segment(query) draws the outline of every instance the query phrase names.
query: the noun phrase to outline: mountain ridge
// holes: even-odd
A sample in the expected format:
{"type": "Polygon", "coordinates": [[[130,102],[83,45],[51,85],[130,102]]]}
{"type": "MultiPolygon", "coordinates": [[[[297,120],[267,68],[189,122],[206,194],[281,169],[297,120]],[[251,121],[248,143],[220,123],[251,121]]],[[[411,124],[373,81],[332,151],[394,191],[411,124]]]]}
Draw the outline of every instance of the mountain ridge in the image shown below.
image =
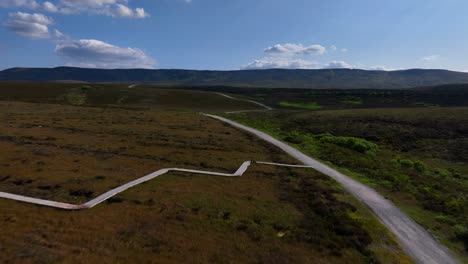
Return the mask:
{"type": "Polygon", "coordinates": [[[132,83],[136,82],[159,85],[176,86],[225,86],[279,88],[306,88],[317,89],[321,88],[338,89],[362,88],[369,89],[399,89],[460,83],[468,83],[468,73],[437,69],[414,69],[391,71],[387,71],[352,69],[317,69],[313,70],[299,69],[271,69],[249,70],[233,70],[229,71],[211,70],[158,69],[98,69],[67,67],[45,68],[29,68],[17,67],[0,71],[0,81],[29,81],[36,82],[69,81],[99,82],[132,83]]]}

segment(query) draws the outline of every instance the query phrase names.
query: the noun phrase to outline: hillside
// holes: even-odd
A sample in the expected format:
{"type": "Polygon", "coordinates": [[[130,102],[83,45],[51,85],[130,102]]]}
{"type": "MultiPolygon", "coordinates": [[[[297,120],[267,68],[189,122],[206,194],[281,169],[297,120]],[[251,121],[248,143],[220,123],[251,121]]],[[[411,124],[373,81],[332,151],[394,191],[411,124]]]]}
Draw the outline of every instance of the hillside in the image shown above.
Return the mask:
{"type": "Polygon", "coordinates": [[[159,85],[208,86],[220,85],[245,87],[298,88],[369,88],[380,89],[403,88],[440,85],[455,83],[468,83],[468,73],[456,72],[444,70],[427,70],[417,69],[397,71],[369,71],[353,69],[291,70],[282,69],[260,70],[226,71],[164,70],[130,69],[117,69],[113,70],[64,67],[56,68],[12,68],[0,72],[0,81],[74,81],[97,82],[132,82],[147,83],[159,85]]]}

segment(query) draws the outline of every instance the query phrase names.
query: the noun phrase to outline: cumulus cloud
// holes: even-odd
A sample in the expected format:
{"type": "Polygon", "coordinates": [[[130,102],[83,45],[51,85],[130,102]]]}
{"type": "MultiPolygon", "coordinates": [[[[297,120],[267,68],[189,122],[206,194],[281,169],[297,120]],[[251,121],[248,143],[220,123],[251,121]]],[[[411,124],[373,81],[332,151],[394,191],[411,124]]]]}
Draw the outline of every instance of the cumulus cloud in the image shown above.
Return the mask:
{"type": "Polygon", "coordinates": [[[342,61],[332,61],[330,62],[324,66],[324,68],[331,69],[351,69],[354,67],[346,62],[342,61]]]}
{"type": "MultiPolygon", "coordinates": [[[[307,60],[306,55],[322,55],[327,52],[326,48],[318,44],[307,46],[300,44],[287,43],[285,44],[278,44],[269,47],[264,50],[268,55],[242,66],[241,69],[270,69],[274,68],[293,69],[326,69],[349,68],[354,68],[354,66],[344,61],[333,61],[326,63],[323,62],[323,56],[321,62],[307,60]]],[[[332,45],[328,48],[333,52],[340,50],[335,45],[332,45]]]]}
{"type": "Polygon", "coordinates": [[[283,57],[269,57],[256,60],[248,64],[241,67],[241,69],[247,70],[262,69],[317,69],[350,69],[355,68],[350,64],[343,61],[332,61],[325,64],[313,61],[308,60],[291,58],[283,57]]]}
{"type": "Polygon", "coordinates": [[[141,50],[136,48],[123,48],[97,40],[91,39],[65,41],[56,45],[55,53],[65,61],[67,65],[80,67],[103,68],[154,68],[156,64],[156,61],[141,50]]]}
{"type": "Polygon", "coordinates": [[[316,45],[304,46],[301,44],[297,44],[287,43],[285,44],[277,44],[273,46],[269,47],[264,50],[267,53],[273,54],[298,55],[320,55],[325,53],[326,52],[326,48],[320,45],[316,45]]]}
{"type": "Polygon", "coordinates": [[[311,61],[301,59],[281,58],[261,58],[263,59],[256,60],[248,64],[241,67],[241,68],[246,70],[261,69],[273,69],[277,68],[286,69],[315,69],[321,67],[318,63],[311,61]]]}
{"type": "Polygon", "coordinates": [[[368,70],[383,71],[393,71],[398,69],[390,67],[384,66],[372,66],[368,68],[368,70]]]}
{"type": "Polygon", "coordinates": [[[36,1],[32,0],[1,0],[0,3],[0,7],[6,8],[11,7],[20,7],[32,9],[35,9],[39,7],[39,5],[36,1]]]}
{"type": "Polygon", "coordinates": [[[134,9],[134,10],[125,5],[121,4],[116,4],[114,8],[108,10],[110,16],[119,17],[140,18],[144,18],[148,16],[148,15],[143,8],[138,8],[134,9]]]}
{"type": "Polygon", "coordinates": [[[430,56],[423,57],[422,60],[425,61],[429,62],[438,60],[440,57],[440,55],[428,55],[430,56]]]}
{"type": "Polygon", "coordinates": [[[33,39],[45,39],[50,37],[49,29],[49,25],[53,24],[53,19],[41,14],[36,13],[32,14],[20,12],[14,13],[9,13],[9,20],[4,24],[10,31],[14,32],[19,35],[33,39]]]}
{"type": "Polygon", "coordinates": [[[91,7],[97,8],[95,7],[100,7],[117,3],[117,0],[60,0],[61,3],[66,6],[73,7],[91,7]]]}
{"type": "Polygon", "coordinates": [[[143,9],[145,8],[136,8],[134,11],[135,16],[133,17],[142,18],[147,17],[150,15],[143,9]]]}
{"type": "Polygon", "coordinates": [[[124,17],[128,17],[133,16],[133,10],[126,6],[121,4],[117,4],[115,9],[117,14],[124,17]]]}
{"type": "Polygon", "coordinates": [[[150,15],[142,8],[130,8],[128,5],[129,0],[63,0],[47,1],[25,0],[0,0],[0,7],[6,8],[11,7],[15,7],[26,8],[34,10],[52,13],[69,14],[91,13],[94,14],[116,17],[139,18],[144,18],[150,15]]]}
{"type": "Polygon", "coordinates": [[[59,8],[57,6],[50,2],[47,1],[43,3],[42,7],[44,11],[48,12],[55,13],[59,12],[59,8]]]}

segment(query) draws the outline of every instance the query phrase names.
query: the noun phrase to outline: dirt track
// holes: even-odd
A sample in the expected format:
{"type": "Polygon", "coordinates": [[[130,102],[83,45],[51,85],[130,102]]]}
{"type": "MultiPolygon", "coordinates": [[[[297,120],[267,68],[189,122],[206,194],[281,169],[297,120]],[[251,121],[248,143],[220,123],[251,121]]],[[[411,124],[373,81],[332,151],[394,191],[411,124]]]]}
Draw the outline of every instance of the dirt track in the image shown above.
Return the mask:
{"type": "Polygon", "coordinates": [[[381,221],[397,238],[406,252],[418,263],[431,264],[437,264],[460,263],[454,259],[446,248],[435,240],[428,232],[399,209],[390,201],[386,199],[371,188],[304,154],[298,150],[270,136],[270,135],[219,116],[206,114],[208,116],[216,119],[248,132],[278,147],[304,164],[313,168],[320,172],[333,178],[337,181],[349,192],[370,208],[381,221]]]}

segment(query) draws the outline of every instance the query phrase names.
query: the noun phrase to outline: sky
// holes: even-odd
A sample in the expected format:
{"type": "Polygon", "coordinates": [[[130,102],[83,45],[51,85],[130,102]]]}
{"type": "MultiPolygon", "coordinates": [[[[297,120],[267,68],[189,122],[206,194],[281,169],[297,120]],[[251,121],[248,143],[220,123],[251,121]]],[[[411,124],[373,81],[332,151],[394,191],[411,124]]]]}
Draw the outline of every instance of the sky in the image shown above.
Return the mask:
{"type": "Polygon", "coordinates": [[[432,68],[468,71],[468,1],[462,0],[220,0],[0,0],[0,70],[13,67],[46,67],[69,66],[96,68],[132,68],[222,70],[284,68],[292,69],[351,68],[374,70],[394,70],[414,68],[432,68]]]}

